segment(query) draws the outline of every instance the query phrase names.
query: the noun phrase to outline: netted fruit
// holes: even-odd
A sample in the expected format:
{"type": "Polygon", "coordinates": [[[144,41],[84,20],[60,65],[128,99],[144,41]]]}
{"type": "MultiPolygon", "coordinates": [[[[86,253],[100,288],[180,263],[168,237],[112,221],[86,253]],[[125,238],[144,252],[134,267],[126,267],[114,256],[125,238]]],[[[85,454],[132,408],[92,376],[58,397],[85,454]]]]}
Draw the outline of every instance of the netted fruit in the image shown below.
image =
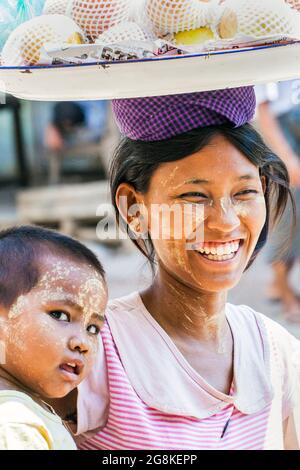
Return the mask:
{"type": "Polygon", "coordinates": [[[42,48],[46,43],[69,44],[79,44],[84,43],[84,33],[72,19],[62,15],[42,15],[20,25],[9,37],[4,47],[2,54],[2,61],[3,65],[12,66],[20,66],[24,65],[29,66],[40,64],[43,59],[43,53],[42,48]]]}
{"type": "Polygon", "coordinates": [[[72,0],[71,5],[67,8],[73,19],[85,32],[87,36],[91,41],[95,41],[101,33],[121,22],[129,20],[131,9],[131,0],[72,0]]]}

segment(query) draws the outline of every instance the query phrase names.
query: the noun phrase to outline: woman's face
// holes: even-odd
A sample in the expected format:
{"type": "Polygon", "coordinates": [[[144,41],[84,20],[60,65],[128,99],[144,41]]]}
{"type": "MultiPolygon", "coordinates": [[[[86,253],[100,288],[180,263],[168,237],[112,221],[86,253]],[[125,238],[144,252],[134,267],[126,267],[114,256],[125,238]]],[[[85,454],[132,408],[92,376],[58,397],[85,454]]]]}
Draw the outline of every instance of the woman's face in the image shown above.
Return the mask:
{"type": "Polygon", "coordinates": [[[209,145],[197,153],[178,161],[163,164],[154,172],[147,194],[139,194],[143,214],[153,241],[160,268],[165,270],[179,281],[196,289],[212,292],[227,290],[235,286],[239,281],[252,255],[266,220],[266,207],[264,195],[264,181],[260,178],[259,171],[246,157],[221,135],[213,139],[209,145]]]}

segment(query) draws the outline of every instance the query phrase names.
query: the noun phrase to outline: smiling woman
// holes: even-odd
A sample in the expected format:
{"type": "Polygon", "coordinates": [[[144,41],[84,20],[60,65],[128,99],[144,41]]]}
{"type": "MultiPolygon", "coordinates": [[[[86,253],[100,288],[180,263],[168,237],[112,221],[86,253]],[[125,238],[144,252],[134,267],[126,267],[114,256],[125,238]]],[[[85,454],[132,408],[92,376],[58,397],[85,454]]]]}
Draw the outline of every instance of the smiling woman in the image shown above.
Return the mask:
{"type": "Polygon", "coordinates": [[[227,292],[238,283],[267,241],[269,230],[284,211],[290,192],[287,170],[281,160],[268,149],[256,131],[248,123],[254,112],[255,102],[252,88],[204,93],[118,101],[114,102],[115,116],[122,132],[126,135],[116,152],[111,169],[112,200],[120,223],[126,228],[138,249],[149,259],[153,268],[153,282],[147,289],[110,302],[107,312],[107,321],[102,332],[103,345],[97,365],[87,380],[80,385],[78,401],[78,434],[92,429],[92,437],[79,444],[82,449],[269,449],[299,448],[294,423],[294,412],[300,389],[297,381],[300,371],[300,343],[286,331],[270,319],[246,306],[237,306],[227,303],[227,292]],[[167,227],[168,236],[162,236],[162,231],[167,227]]]}

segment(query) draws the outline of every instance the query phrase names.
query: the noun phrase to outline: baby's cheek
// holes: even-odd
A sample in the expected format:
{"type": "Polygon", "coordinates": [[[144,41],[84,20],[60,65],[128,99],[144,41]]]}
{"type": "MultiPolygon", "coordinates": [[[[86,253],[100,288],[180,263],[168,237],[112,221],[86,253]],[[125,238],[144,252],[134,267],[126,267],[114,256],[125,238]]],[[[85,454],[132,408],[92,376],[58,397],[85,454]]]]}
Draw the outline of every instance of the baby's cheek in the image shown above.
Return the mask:
{"type": "Polygon", "coordinates": [[[91,371],[97,360],[99,352],[99,335],[95,337],[98,339],[92,340],[89,344],[89,350],[88,354],[85,358],[85,364],[84,377],[86,377],[91,371]]]}

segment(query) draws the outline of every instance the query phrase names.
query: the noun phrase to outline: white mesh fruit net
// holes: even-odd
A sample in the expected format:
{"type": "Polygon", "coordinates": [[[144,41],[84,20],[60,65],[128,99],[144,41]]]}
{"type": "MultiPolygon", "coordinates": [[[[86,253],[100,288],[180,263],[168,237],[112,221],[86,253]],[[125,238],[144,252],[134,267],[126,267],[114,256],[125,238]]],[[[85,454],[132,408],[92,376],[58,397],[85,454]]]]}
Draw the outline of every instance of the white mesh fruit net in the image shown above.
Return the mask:
{"type": "Polygon", "coordinates": [[[159,34],[177,33],[178,32],[194,29],[211,24],[212,14],[212,3],[199,0],[147,0],[146,5],[146,16],[152,24],[154,31],[159,34]]]}
{"type": "Polygon", "coordinates": [[[297,10],[300,11],[300,0],[285,0],[292,8],[297,10]]]}
{"type": "Polygon", "coordinates": [[[97,39],[101,33],[113,26],[124,21],[129,20],[129,17],[131,8],[131,0],[72,0],[70,5],[68,7],[68,12],[74,20],[85,32],[89,39],[93,41],[97,39]]]}
{"type": "Polygon", "coordinates": [[[153,39],[152,35],[148,32],[143,30],[139,25],[133,22],[123,22],[115,26],[102,33],[96,41],[97,44],[116,44],[121,43],[125,41],[145,41],[151,39],[153,39]]]}
{"type": "Polygon", "coordinates": [[[71,0],[46,0],[45,4],[44,5],[43,14],[63,14],[63,15],[67,14],[68,5],[70,1],[71,0]]]}
{"type": "Polygon", "coordinates": [[[68,43],[70,44],[75,43],[79,44],[84,42],[84,33],[72,19],[62,15],[42,15],[20,25],[10,36],[6,43],[2,52],[2,64],[8,66],[33,66],[41,63],[42,57],[42,47],[47,43],[56,43],[61,44],[68,43]]]}
{"type": "Polygon", "coordinates": [[[295,35],[297,32],[297,22],[295,17],[298,14],[290,8],[283,0],[227,0],[224,4],[226,7],[234,11],[237,16],[238,22],[238,32],[247,35],[258,38],[273,35],[295,35]]]}

